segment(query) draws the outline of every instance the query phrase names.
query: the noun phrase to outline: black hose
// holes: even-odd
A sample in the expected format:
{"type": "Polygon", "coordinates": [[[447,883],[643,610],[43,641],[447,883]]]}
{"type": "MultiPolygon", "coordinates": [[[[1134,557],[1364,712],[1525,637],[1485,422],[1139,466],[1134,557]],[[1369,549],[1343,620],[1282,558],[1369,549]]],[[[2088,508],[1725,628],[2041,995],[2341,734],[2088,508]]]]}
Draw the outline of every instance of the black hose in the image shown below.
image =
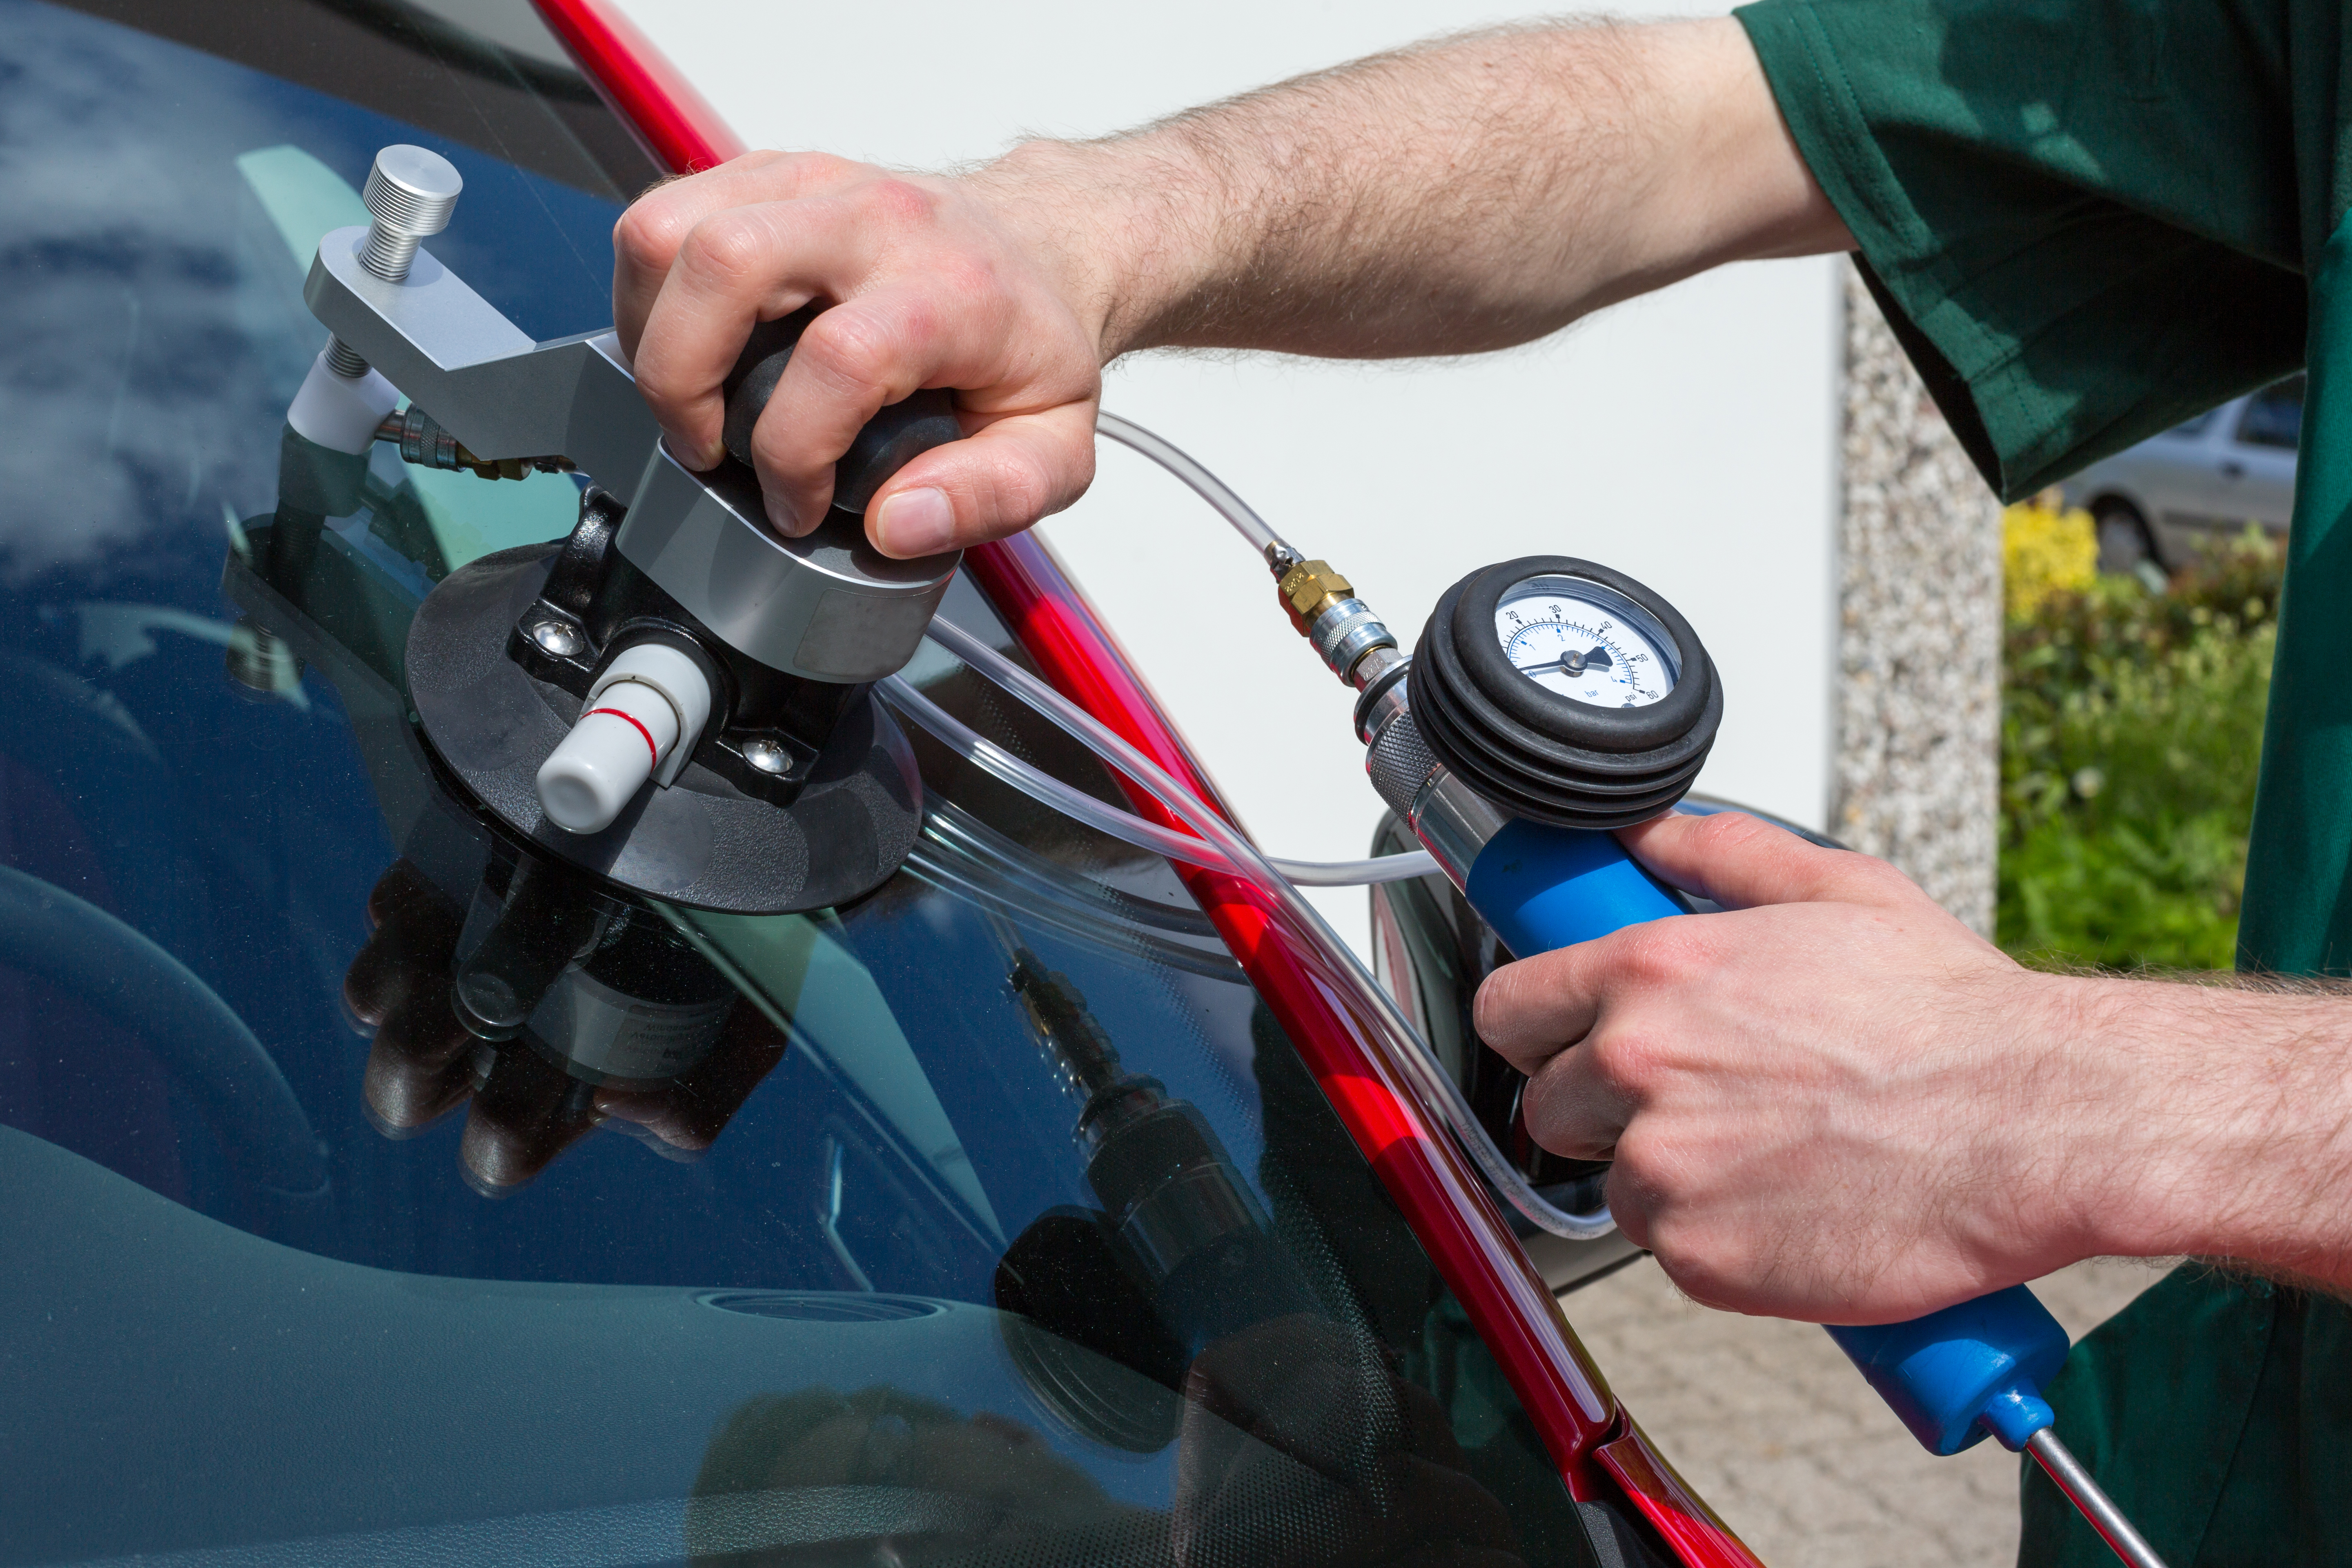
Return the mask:
{"type": "Polygon", "coordinates": [[[139,1036],[193,1100],[221,1142],[232,1172],[241,1180],[278,1196],[305,1199],[320,1196],[328,1185],[328,1173],[308,1118],[276,1063],[237,1015],[201,979],[157,944],[114,916],[39,879],[0,865],[0,963],[58,987],[139,1036]]]}

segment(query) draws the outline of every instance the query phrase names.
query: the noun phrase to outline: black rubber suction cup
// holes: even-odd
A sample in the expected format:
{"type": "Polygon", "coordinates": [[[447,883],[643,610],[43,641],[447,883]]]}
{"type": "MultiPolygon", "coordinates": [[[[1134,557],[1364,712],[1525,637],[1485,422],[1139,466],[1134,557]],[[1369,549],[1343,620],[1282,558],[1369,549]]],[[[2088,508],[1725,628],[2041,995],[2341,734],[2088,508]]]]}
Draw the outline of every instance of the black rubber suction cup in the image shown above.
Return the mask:
{"type": "Polygon", "coordinates": [[[1535,556],[1497,563],[1464,578],[1443,595],[1415,649],[1408,679],[1408,701],[1420,736],[1435,757],[1487,799],[1518,816],[1562,826],[1601,830],[1630,826],[1668,810],[1689,789],[1710,750],[1721,720],[1724,700],[1713,665],[1690,626],[1662,596],[1623,574],[1574,557],[1535,556]],[[1642,705],[1601,706],[1561,694],[1514,664],[1497,620],[1506,597],[1536,583],[1556,584],[1561,596],[1585,602],[1596,616],[1637,626],[1670,667],[1671,687],[1642,705]]]}
{"type": "Polygon", "coordinates": [[[411,624],[405,658],[408,689],[425,733],[442,763],[487,811],[535,847],[630,890],[686,906],[741,914],[771,914],[824,908],[861,897],[890,877],[912,849],[919,826],[923,794],[911,751],[894,721],[862,691],[838,722],[795,799],[784,806],[754,798],[698,763],[689,763],[669,788],[647,785],[612,826],[598,834],[575,836],[543,821],[535,782],[537,770],[579,718],[580,699],[528,673],[507,652],[517,621],[541,593],[561,543],[547,543],[488,555],[450,574],[423,603],[411,624]]]}

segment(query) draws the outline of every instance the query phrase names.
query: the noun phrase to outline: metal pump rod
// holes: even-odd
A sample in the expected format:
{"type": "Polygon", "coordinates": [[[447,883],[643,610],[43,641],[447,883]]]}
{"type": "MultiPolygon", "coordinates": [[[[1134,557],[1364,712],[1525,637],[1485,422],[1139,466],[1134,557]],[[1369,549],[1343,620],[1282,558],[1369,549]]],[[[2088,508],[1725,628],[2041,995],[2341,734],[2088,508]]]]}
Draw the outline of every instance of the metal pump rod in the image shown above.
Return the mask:
{"type": "Polygon", "coordinates": [[[2062,1442],[2053,1427],[2044,1427],[2030,1436],[2026,1447],[2043,1470],[2124,1563],[2134,1568],[2168,1568],[2164,1561],[2062,1442]]]}

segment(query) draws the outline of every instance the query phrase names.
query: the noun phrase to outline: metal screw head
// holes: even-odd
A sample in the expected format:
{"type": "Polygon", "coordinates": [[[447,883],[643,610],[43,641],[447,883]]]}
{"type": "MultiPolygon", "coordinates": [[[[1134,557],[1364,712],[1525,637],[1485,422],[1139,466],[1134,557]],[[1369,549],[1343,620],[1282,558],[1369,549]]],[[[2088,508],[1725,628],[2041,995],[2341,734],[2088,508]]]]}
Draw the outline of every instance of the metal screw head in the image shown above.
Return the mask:
{"type": "Polygon", "coordinates": [[[421,238],[442,231],[447,225],[462,186],[462,177],[446,159],[424,148],[395,143],[380,151],[361,195],[373,221],[359,259],[369,270],[391,282],[404,280],[421,238]]]}
{"type": "Polygon", "coordinates": [[[457,169],[442,155],[410,144],[394,144],[379,151],[362,192],[362,201],[375,223],[420,237],[436,234],[446,226],[464,184],[457,169]]]}
{"type": "Polygon", "coordinates": [[[576,629],[562,621],[550,619],[537,622],[530,626],[528,634],[534,643],[549,654],[561,658],[568,658],[581,652],[583,640],[576,629]]]}
{"type": "Polygon", "coordinates": [[[789,770],[790,759],[782,747],[772,740],[755,739],[747,742],[742,749],[745,759],[753,767],[764,773],[782,775],[789,770]]]}

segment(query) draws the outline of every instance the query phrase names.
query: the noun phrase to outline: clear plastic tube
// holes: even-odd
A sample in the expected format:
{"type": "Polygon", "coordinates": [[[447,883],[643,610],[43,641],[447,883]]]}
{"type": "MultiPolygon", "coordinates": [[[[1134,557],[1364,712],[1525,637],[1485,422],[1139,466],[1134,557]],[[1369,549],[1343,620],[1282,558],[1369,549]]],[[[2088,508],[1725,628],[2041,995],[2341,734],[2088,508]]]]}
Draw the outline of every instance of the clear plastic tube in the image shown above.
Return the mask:
{"type": "Polygon", "coordinates": [[[1231,523],[1261,555],[1276,547],[1297,557],[1297,552],[1240,497],[1196,460],[1165,439],[1118,416],[1097,409],[1097,434],[1146,456],[1183,482],[1231,523]]]}
{"type": "MultiPolygon", "coordinates": [[[[1046,805],[1111,837],[1164,857],[1239,876],[1250,875],[1205,839],[1160,826],[1104,802],[1042,771],[976,733],[898,676],[880,682],[886,701],[966,761],[1046,805]]],[[[1285,879],[1299,886],[1355,886],[1438,874],[1434,859],[1424,850],[1338,863],[1269,858],[1267,862],[1285,879]]]]}
{"type": "Polygon", "coordinates": [[[1284,879],[1297,887],[1350,887],[1408,879],[1416,877],[1441,874],[1433,857],[1425,850],[1415,850],[1394,855],[1331,862],[1298,861],[1269,857],[1265,860],[1284,879]]]}
{"type": "MultiPolygon", "coordinates": [[[[1318,931],[1356,977],[1397,1038],[1410,1045],[1393,1056],[1432,1112],[1453,1130],[1463,1147],[1506,1200],[1542,1230],[1570,1239],[1595,1239],[1615,1228],[1605,1206],[1584,1215],[1571,1213],[1548,1202],[1496,1146],[1450,1075],[1446,1073],[1386,992],[1290,881],[1216,811],[1107,726],[963,629],[935,616],[930,636],[971,668],[1086,744],[1103,760],[1142,786],[1224,857],[1225,866],[1250,880],[1306,929],[1318,931]]],[[[1034,772],[998,748],[989,749],[1025,771],[1034,772]]],[[[1090,807],[1111,811],[1101,803],[1084,796],[1090,807]]]]}

